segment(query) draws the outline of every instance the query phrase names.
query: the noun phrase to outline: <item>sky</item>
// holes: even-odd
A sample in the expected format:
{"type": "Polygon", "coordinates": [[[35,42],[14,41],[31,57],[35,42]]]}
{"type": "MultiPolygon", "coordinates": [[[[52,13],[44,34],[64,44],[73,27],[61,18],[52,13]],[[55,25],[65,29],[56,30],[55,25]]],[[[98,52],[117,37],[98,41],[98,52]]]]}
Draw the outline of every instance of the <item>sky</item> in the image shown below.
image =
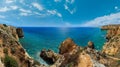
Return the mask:
{"type": "Polygon", "coordinates": [[[6,24],[16,26],[36,27],[77,27],[81,26],[86,27],[98,27],[103,25],[112,24],[120,24],[120,0],[0,0],[0,23],[2,24],[6,24]]]}

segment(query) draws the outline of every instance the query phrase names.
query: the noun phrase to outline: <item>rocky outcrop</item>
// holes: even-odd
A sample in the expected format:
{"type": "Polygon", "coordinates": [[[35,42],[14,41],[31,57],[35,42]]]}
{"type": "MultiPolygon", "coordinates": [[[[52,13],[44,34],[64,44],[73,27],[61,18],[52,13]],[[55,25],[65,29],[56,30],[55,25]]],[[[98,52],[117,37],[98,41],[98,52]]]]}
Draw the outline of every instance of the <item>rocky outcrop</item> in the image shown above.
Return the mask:
{"type": "Polygon", "coordinates": [[[108,39],[108,40],[103,47],[103,49],[104,50],[100,51],[95,50],[95,46],[93,42],[91,41],[89,41],[87,47],[81,47],[74,43],[74,41],[70,38],[68,38],[60,44],[59,51],[59,53],[55,53],[54,51],[50,50],[42,50],[40,54],[40,57],[44,60],[51,65],[47,66],[43,65],[36,61],[27,54],[27,53],[22,46],[19,41],[19,38],[23,37],[23,32],[21,28],[16,28],[11,26],[3,25],[1,23],[0,28],[0,56],[1,60],[0,63],[0,67],[2,67],[4,65],[4,61],[2,59],[4,59],[6,55],[7,55],[13,58],[17,61],[18,65],[18,67],[120,67],[120,26],[118,25],[114,26],[116,25],[104,26],[102,29],[108,30],[106,38],[108,39]]]}
{"type": "Polygon", "coordinates": [[[59,53],[62,54],[68,53],[73,51],[73,50],[77,48],[77,46],[73,41],[71,38],[67,38],[64,42],[62,42],[59,48],[59,53]]]}
{"type": "MultiPolygon", "coordinates": [[[[107,31],[108,29],[107,36],[106,37],[108,41],[107,41],[103,47],[103,48],[102,52],[109,55],[119,58],[120,58],[119,54],[120,56],[120,25],[110,25],[112,26],[107,26],[107,31]]],[[[104,25],[104,27],[105,27],[105,26],[104,25]]]]}
{"type": "Polygon", "coordinates": [[[88,47],[94,49],[94,43],[91,41],[88,42],[88,47]]]}
{"type": "Polygon", "coordinates": [[[61,57],[63,56],[61,55],[60,55],[56,53],[55,53],[51,50],[45,50],[45,49],[41,51],[40,56],[42,58],[49,64],[53,64],[61,57]]]}
{"type": "Polygon", "coordinates": [[[105,25],[100,28],[103,30],[109,30],[118,28],[120,25],[120,24],[112,24],[108,25],[105,25]]]}
{"type": "MultiPolygon", "coordinates": [[[[21,30],[23,29],[17,29],[17,28],[10,26],[8,26],[4,24],[0,24],[0,58],[4,59],[6,55],[15,59],[15,60],[18,64],[18,67],[33,67],[40,66],[40,64],[35,64],[37,63],[33,60],[35,59],[33,59],[30,57],[29,57],[27,53],[22,46],[19,41],[19,35],[21,38],[21,35],[22,31],[21,30]],[[20,33],[18,33],[18,30],[20,31],[20,33]]],[[[2,63],[4,64],[4,60],[2,63]]],[[[22,35],[23,37],[23,34],[22,35]]]]}
{"type": "Polygon", "coordinates": [[[46,51],[47,50],[43,50],[40,55],[42,55],[41,58],[42,58],[46,61],[50,62],[52,61],[53,62],[51,66],[60,67],[100,67],[111,66],[111,63],[115,62],[115,61],[108,57],[104,54],[103,54],[100,52],[94,49],[94,43],[91,41],[88,42],[88,46],[84,48],[81,47],[75,44],[73,40],[71,38],[67,38],[66,40],[61,43],[63,44],[61,44],[59,49],[60,53],[58,54],[57,54],[50,50],[46,51]],[[58,58],[62,58],[62,60],[58,59],[60,60],[56,59],[58,60],[53,60],[56,58],[53,56],[57,56],[57,58],[60,54],[61,57],[58,58]],[[59,64],[59,66],[54,65],[56,64],[59,64]],[[49,61],[50,59],[51,61],[49,61]]]}
{"type": "Polygon", "coordinates": [[[120,67],[120,26],[118,25],[105,25],[107,26],[103,26],[102,29],[103,30],[108,30],[106,37],[107,41],[103,47],[103,50],[99,51],[96,50],[95,47],[94,43],[91,41],[89,41],[87,47],[81,47],[75,44],[73,40],[71,38],[67,38],[66,40],[62,42],[59,48],[59,54],[52,52],[54,51],[48,50],[50,51],[41,52],[42,56],[43,56],[45,57],[41,57],[45,60],[46,60],[46,56],[45,58],[46,55],[48,60],[48,56],[49,58],[53,58],[52,59],[53,64],[49,67],[53,67],[51,66],[56,67],[120,67]],[[58,59],[53,61],[54,58],[55,60],[54,55],[54,54],[58,56],[60,55],[63,56],[59,58],[63,58],[62,60],[58,60],[58,59]],[[59,64],[58,66],[55,64],[59,64]]]}
{"type": "Polygon", "coordinates": [[[51,50],[45,50],[45,49],[41,51],[40,55],[41,59],[42,57],[44,61],[45,60],[50,66],[51,67],[60,67],[62,62],[63,62],[65,58],[61,55],[56,53],[51,50]]]}
{"type": "Polygon", "coordinates": [[[22,28],[17,28],[16,30],[19,38],[20,38],[24,37],[22,28]]]}
{"type": "MultiPolygon", "coordinates": [[[[78,55],[77,54],[81,48],[82,47],[77,46],[71,38],[67,38],[66,40],[62,42],[59,48],[59,54],[63,55],[65,59],[62,63],[61,66],[61,67],[65,67],[67,65],[68,66],[73,63],[75,63],[77,62],[73,60],[76,60],[78,55]]],[[[75,65],[74,64],[74,66],[75,66],[75,65]]]]}

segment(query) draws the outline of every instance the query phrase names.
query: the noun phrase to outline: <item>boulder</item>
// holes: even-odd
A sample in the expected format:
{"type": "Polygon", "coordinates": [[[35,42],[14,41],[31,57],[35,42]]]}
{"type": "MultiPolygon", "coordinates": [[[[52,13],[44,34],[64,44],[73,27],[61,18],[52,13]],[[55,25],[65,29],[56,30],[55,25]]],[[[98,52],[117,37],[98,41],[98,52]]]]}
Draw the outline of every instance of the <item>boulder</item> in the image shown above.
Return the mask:
{"type": "Polygon", "coordinates": [[[88,42],[88,47],[94,49],[94,43],[91,41],[88,42]]]}

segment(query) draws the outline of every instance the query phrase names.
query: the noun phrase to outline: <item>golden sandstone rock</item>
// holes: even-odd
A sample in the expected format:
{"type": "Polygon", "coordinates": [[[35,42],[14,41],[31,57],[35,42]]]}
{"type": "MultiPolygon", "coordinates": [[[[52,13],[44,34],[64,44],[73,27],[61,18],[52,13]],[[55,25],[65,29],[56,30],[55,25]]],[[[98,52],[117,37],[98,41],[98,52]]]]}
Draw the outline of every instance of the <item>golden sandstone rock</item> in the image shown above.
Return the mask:
{"type": "Polygon", "coordinates": [[[108,30],[106,38],[107,37],[108,38],[108,42],[106,42],[104,46],[103,45],[103,49],[102,52],[107,54],[110,55],[114,55],[114,56],[119,58],[118,54],[120,53],[120,25],[106,25],[108,26],[103,26],[104,28],[108,30]]]}
{"type": "MultiPolygon", "coordinates": [[[[31,66],[32,64],[37,65],[35,64],[34,63],[34,59],[33,59],[27,55],[27,53],[22,46],[19,41],[19,39],[18,34],[16,29],[18,29],[12,26],[8,26],[5,24],[0,24],[0,58],[2,58],[2,61],[4,59],[6,55],[11,57],[15,59],[15,60],[18,64],[18,67],[33,67],[31,66]]],[[[21,32],[22,34],[22,31],[21,32]]]]}
{"type": "Polygon", "coordinates": [[[77,46],[73,41],[71,38],[67,38],[64,42],[63,41],[59,48],[60,52],[58,53],[62,54],[72,52],[75,48],[76,50],[77,46]]]}

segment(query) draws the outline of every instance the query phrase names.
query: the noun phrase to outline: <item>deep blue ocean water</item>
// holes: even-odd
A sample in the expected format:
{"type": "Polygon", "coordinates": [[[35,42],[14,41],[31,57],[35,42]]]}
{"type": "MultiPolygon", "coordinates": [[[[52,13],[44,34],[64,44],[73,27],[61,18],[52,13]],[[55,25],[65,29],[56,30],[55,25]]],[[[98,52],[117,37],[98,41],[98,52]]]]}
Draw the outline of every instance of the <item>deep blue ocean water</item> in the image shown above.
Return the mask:
{"type": "Polygon", "coordinates": [[[93,41],[95,45],[95,48],[98,50],[102,49],[102,45],[103,46],[105,41],[106,41],[105,39],[106,31],[103,31],[99,28],[81,27],[65,28],[49,27],[23,27],[24,34],[24,38],[22,39],[20,39],[20,41],[22,45],[26,50],[29,54],[31,56],[35,59],[41,62],[41,63],[45,63],[44,62],[42,59],[41,60],[39,56],[40,52],[43,48],[55,50],[53,51],[58,52],[58,48],[61,43],[67,38],[69,37],[73,39],[76,44],[83,47],[87,45],[88,41],[93,41]]]}

